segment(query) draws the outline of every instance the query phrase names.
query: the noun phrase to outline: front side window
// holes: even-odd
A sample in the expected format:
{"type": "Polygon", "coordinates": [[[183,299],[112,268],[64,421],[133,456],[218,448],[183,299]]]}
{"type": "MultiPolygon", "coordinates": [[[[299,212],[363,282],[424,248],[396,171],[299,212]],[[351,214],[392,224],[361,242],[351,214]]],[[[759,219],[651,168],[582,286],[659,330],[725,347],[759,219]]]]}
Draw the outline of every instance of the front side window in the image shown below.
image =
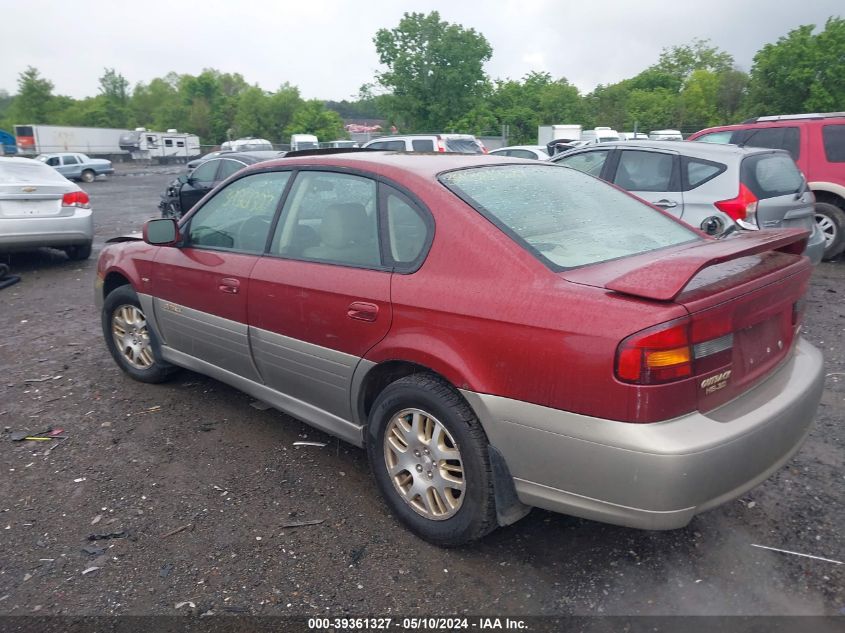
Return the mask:
{"type": "Polygon", "coordinates": [[[376,183],[368,178],[331,172],[303,171],[297,177],[286,200],[283,217],[272,240],[270,252],[283,257],[356,266],[379,267],[381,263],[379,240],[376,183]]]}
{"type": "Polygon", "coordinates": [[[235,181],[219,191],[191,217],[188,233],[187,246],[202,247],[252,253],[263,253],[278,204],[290,176],[290,172],[269,172],[250,175],[235,181]]]}
{"type": "Polygon", "coordinates": [[[46,160],[46,164],[53,167],[56,167],[60,166],[60,161],[59,157],[51,157],[46,160]]]}
{"type": "Polygon", "coordinates": [[[550,268],[557,271],[651,251],[700,239],[694,231],[629,195],[575,170],[537,163],[520,165],[489,166],[448,172],[440,176],[440,181],[550,268]]]}
{"type": "Polygon", "coordinates": [[[368,145],[368,148],[376,150],[393,151],[405,151],[405,142],[402,140],[394,140],[392,141],[379,141],[368,145]]]}
{"type": "Polygon", "coordinates": [[[606,161],[609,155],[609,150],[596,150],[598,151],[583,152],[557,160],[555,162],[599,178],[606,161]]]}
{"type": "Polygon", "coordinates": [[[845,162],[845,125],[840,124],[834,125],[825,125],[822,129],[823,143],[826,156],[829,162],[845,162]]]}
{"type": "Polygon", "coordinates": [[[674,155],[656,152],[624,150],[621,154],[614,181],[619,186],[630,191],[666,192],[672,190],[672,176],[674,161],[674,155]]]}

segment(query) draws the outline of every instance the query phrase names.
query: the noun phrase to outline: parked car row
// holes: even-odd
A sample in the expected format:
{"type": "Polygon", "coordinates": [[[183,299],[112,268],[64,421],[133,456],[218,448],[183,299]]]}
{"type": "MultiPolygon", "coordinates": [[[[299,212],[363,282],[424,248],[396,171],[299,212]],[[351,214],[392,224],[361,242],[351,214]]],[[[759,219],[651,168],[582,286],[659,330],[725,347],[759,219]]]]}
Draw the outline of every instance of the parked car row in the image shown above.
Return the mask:
{"type": "MultiPolygon", "coordinates": [[[[726,240],[708,236],[672,215],[579,170],[504,156],[361,151],[283,158],[245,166],[208,194],[180,219],[151,219],[140,236],[119,238],[104,248],[97,264],[97,299],[106,345],[118,366],[137,381],[163,382],[180,367],[207,374],[368,452],[376,488],[396,518],[419,536],[439,545],[459,545],[522,518],[532,506],[640,529],[670,529],[685,526],[696,514],[742,495],[787,463],[809,432],[825,381],[821,353],[800,337],[803,300],[813,268],[804,252],[809,229],[745,231],[726,240]]],[[[743,164],[718,165],[711,154],[698,165],[672,158],[674,178],[713,181],[724,173],[739,182],[743,164]]],[[[767,187],[787,186],[768,170],[781,167],[782,152],[744,150],[753,175],[767,187]]],[[[643,178],[614,147],[607,158],[633,178],[643,178]]]]}

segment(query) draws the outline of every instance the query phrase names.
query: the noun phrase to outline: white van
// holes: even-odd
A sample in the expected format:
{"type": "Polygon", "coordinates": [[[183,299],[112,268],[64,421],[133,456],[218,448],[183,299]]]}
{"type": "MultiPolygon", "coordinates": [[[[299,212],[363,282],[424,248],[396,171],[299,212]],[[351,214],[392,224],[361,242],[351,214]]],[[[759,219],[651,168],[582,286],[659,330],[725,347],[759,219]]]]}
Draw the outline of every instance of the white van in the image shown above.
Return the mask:
{"type": "Polygon", "coordinates": [[[609,127],[597,127],[593,129],[581,131],[581,140],[591,143],[600,143],[621,140],[619,133],[609,127]]]}
{"type": "Polygon", "coordinates": [[[309,134],[293,134],[290,139],[291,151],[314,149],[319,149],[319,144],[318,139],[315,135],[309,134]]]}
{"type": "Polygon", "coordinates": [[[683,136],[679,130],[666,129],[660,130],[651,131],[647,137],[651,140],[683,140],[683,136]]]}

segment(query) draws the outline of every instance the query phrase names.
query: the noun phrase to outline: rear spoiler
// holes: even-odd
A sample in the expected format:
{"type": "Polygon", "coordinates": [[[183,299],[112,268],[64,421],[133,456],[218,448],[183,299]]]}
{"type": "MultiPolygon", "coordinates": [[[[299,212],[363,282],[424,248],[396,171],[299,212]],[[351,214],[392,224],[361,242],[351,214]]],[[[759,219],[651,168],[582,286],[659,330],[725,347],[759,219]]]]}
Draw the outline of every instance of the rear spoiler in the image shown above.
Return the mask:
{"type": "Polygon", "coordinates": [[[660,301],[669,301],[675,299],[698,272],[707,267],[743,257],[767,251],[777,251],[801,256],[804,251],[810,232],[803,229],[779,229],[743,232],[736,237],[718,240],[708,240],[697,245],[657,257],[648,264],[613,279],[605,284],[605,288],[617,292],[660,301]]]}

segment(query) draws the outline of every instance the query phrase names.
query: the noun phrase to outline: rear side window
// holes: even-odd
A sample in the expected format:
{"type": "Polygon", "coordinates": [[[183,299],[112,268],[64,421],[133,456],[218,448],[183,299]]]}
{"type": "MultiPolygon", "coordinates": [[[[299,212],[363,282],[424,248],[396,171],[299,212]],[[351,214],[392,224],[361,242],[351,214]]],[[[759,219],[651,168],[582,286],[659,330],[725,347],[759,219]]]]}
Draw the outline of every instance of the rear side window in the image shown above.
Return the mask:
{"type": "Polygon", "coordinates": [[[711,180],[726,170],[726,165],[716,162],[693,158],[685,157],[681,157],[682,165],[683,190],[688,191],[696,188],[711,180]]]}
{"type": "Polygon", "coordinates": [[[412,145],[413,151],[422,152],[429,152],[434,151],[434,142],[430,139],[412,139],[412,145]]]}
{"type": "Polygon", "coordinates": [[[794,161],[782,153],[774,154],[760,154],[747,157],[742,161],[741,170],[741,180],[752,192],[759,199],[764,199],[793,194],[800,190],[803,185],[803,178],[794,161]]]}
{"type": "Polygon", "coordinates": [[[614,182],[619,186],[629,191],[645,191],[662,192],[676,190],[673,186],[672,179],[674,155],[655,152],[624,150],[621,154],[614,182]]]}
{"type": "Polygon", "coordinates": [[[482,153],[482,149],[479,143],[473,139],[446,139],[446,150],[450,152],[463,153],[478,154],[482,153]]]}
{"type": "Polygon", "coordinates": [[[826,125],[822,127],[823,143],[826,156],[829,162],[845,162],[845,125],[826,125]]]}
{"type": "Polygon", "coordinates": [[[62,158],[65,165],[74,165],[79,163],[79,161],[73,156],[66,156],[62,158]]]}
{"type": "Polygon", "coordinates": [[[635,198],[581,172],[540,163],[517,165],[487,166],[449,172],[440,176],[441,181],[463,200],[468,203],[551,269],[556,271],[637,254],[700,239],[692,230],[635,198]]]}
{"type": "Polygon", "coordinates": [[[428,242],[429,234],[428,228],[421,212],[404,196],[391,188],[384,186],[384,202],[387,214],[387,228],[390,257],[398,264],[412,264],[419,258],[428,242]]]}
{"type": "Polygon", "coordinates": [[[745,146],[770,148],[775,149],[783,149],[789,152],[794,160],[799,159],[800,147],[800,133],[798,127],[778,127],[754,128],[745,130],[734,139],[735,143],[745,146]]]}

